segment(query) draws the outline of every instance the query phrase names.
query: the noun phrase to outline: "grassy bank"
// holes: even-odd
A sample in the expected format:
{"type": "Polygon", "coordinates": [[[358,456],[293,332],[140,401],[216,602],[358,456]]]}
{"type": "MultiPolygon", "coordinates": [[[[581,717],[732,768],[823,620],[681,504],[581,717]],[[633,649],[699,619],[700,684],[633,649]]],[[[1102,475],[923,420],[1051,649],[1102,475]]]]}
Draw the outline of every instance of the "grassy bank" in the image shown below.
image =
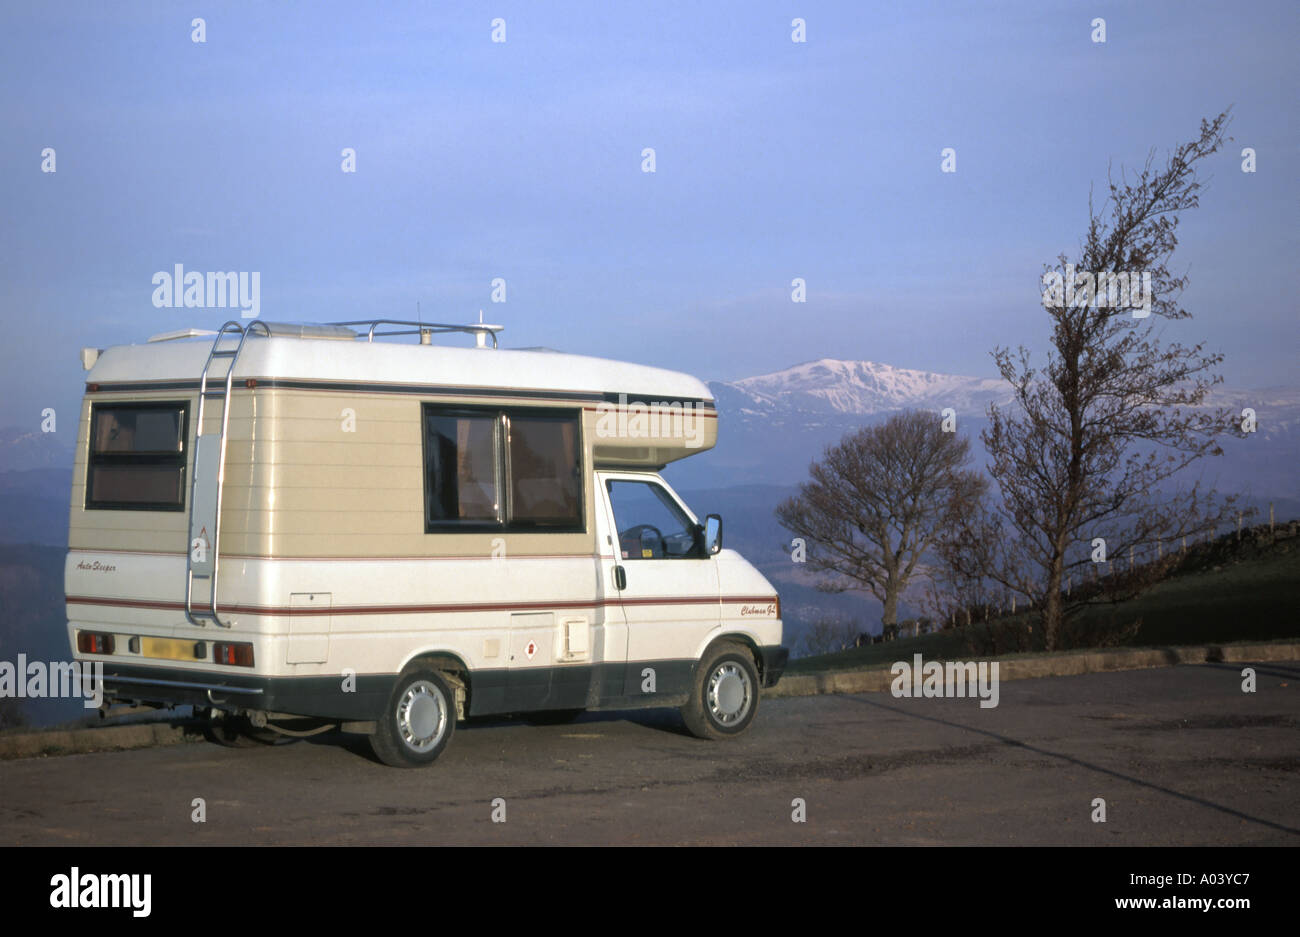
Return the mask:
{"type": "MultiPolygon", "coordinates": [[[[1080,614],[1084,626],[1124,625],[1141,621],[1136,632],[1115,646],[1147,647],[1275,640],[1300,637],[1300,552],[1292,539],[1262,551],[1248,551],[1238,558],[1224,557],[1222,562],[1166,579],[1135,599],[1114,605],[1089,608],[1080,614]]],[[[1035,625],[1032,615],[1021,615],[988,625],[976,624],[971,635],[961,628],[792,661],[788,673],[882,666],[920,654],[927,659],[961,658],[974,656],[971,648],[983,646],[980,638],[987,627],[1004,627],[1013,622],[1035,625]]],[[[1032,634],[1029,653],[1042,650],[1040,634],[1032,634]]]]}

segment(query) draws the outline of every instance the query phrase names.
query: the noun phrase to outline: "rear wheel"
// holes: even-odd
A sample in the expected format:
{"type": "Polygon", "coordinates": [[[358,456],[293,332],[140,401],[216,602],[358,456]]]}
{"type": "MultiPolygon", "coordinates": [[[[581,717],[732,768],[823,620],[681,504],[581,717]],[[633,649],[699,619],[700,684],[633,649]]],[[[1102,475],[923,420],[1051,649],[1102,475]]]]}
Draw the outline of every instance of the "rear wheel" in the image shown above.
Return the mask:
{"type": "Polygon", "coordinates": [[[753,657],[745,647],[733,644],[724,644],[716,647],[701,661],[689,701],[679,710],[687,727],[697,737],[712,739],[729,738],[742,733],[752,721],[757,711],[759,699],[759,680],[753,657]]]}
{"type": "Polygon", "coordinates": [[[393,767],[420,767],[433,763],[447,745],[455,729],[456,713],[453,693],[443,676],[434,670],[419,670],[405,675],[398,681],[386,710],[370,740],[372,749],[380,760],[393,767]]]}

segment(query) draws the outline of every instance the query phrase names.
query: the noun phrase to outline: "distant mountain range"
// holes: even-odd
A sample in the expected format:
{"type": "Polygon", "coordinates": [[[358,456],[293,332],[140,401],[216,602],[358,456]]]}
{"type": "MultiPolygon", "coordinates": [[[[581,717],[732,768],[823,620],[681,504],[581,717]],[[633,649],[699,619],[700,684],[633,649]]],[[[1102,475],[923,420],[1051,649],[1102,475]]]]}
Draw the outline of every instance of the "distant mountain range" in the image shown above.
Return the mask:
{"type": "MultiPolygon", "coordinates": [[[[767,374],[732,382],[709,382],[720,412],[719,443],[713,452],[669,468],[673,478],[692,488],[718,488],[740,483],[790,485],[806,479],[809,462],[819,458],[827,445],[839,442],[846,433],[886,419],[892,414],[912,408],[940,413],[948,407],[956,411],[958,432],[972,439],[975,461],[986,461],[979,443],[989,404],[1005,405],[1011,402],[1010,386],[1000,379],[952,375],[894,367],[884,363],[825,358],[767,374]]],[[[1300,497],[1300,388],[1285,387],[1256,390],[1217,387],[1207,405],[1230,408],[1235,415],[1247,407],[1254,408],[1259,429],[1246,440],[1224,440],[1225,456],[1204,461],[1203,472],[1219,489],[1262,497],[1300,497]]]]}
{"type": "Polygon", "coordinates": [[[1004,381],[904,369],[874,362],[820,359],[777,372],[728,383],[714,382],[710,385],[722,410],[745,419],[789,419],[793,417],[815,422],[846,415],[866,415],[886,413],[911,408],[940,410],[951,407],[960,414],[983,413],[989,402],[1003,403],[1011,399],[1008,387],[1004,381]]]}

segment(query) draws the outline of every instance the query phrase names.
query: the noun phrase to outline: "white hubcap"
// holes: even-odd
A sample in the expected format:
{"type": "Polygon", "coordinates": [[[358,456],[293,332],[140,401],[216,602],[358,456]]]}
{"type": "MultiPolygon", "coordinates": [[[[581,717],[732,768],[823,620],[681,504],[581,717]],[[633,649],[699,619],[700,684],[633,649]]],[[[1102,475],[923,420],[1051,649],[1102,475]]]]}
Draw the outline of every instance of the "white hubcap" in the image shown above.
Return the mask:
{"type": "Polygon", "coordinates": [[[427,680],[420,680],[408,686],[397,706],[397,723],[400,736],[407,747],[417,752],[431,751],[440,741],[446,729],[448,710],[446,700],[439,688],[427,680]]]}
{"type": "Polygon", "coordinates": [[[738,663],[727,661],[716,667],[710,676],[707,689],[707,704],[714,721],[723,726],[735,725],[746,716],[752,704],[753,695],[751,682],[748,674],[738,663]]]}

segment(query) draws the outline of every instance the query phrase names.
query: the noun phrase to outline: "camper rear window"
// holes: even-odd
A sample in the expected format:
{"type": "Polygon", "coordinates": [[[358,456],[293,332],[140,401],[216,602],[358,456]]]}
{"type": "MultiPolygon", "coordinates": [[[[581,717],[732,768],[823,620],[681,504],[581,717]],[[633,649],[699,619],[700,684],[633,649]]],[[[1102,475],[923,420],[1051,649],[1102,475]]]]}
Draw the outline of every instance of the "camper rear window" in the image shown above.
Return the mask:
{"type": "Polygon", "coordinates": [[[92,407],[86,489],[86,509],[182,511],[184,507],[186,454],[184,449],[187,430],[188,404],[180,402],[141,404],[97,404],[92,407]]]}
{"type": "Polygon", "coordinates": [[[583,490],[579,415],[575,412],[485,408],[445,408],[425,404],[426,531],[473,530],[530,531],[583,531],[583,490]]]}

